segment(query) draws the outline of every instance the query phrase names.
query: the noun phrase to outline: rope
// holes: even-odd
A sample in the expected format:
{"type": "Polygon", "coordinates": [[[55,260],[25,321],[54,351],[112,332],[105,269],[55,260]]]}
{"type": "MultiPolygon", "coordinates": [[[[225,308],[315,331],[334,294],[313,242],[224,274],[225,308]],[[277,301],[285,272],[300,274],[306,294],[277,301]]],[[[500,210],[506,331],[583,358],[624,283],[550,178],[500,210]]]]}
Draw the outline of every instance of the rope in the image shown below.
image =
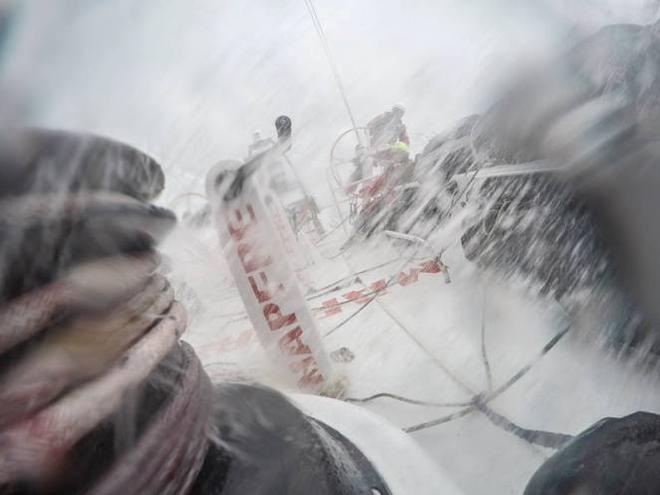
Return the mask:
{"type": "MultiPolygon", "coordinates": [[[[542,349],[535,359],[522,368],[496,390],[492,391],[492,376],[485,341],[485,293],[482,317],[481,334],[481,342],[482,358],[488,381],[489,394],[477,394],[436,357],[378,300],[379,305],[388,316],[400,327],[417,346],[461,388],[472,395],[473,399],[469,405],[462,410],[434,420],[403,428],[406,432],[411,433],[449,422],[467,415],[476,410],[481,412],[496,426],[515,435],[531,444],[558,449],[565,445],[572,437],[568,435],[558,433],[526,429],[519,426],[493,411],[487,405],[518,381],[570,331],[570,325],[553,337],[542,349]]],[[[365,402],[382,397],[387,397],[417,405],[429,405],[431,404],[385,393],[380,393],[363,399],[350,399],[355,402],[365,402]]],[[[356,311],[325,334],[325,338],[340,328],[357,315],[376,298],[380,290],[378,290],[356,311]]],[[[455,198],[447,212],[448,217],[477,177],[479,167],[472,175],[463,189],[455,198]]],[[[390,279],[382,290],[390,286],[392,279],[390,279]]],[[[416,255],[422,246],[418,246],[413,255],[416,255]]],[[[346,264],[353,270],[348,260],[344,257],[346,264]]]]}
{"type": "MultiPolygon", "coordinates": [[[[466,392],[473,396],[477,394],[467,385],[441,361],[432,353],[426,347],[422,342],[418,340],[414,334],[407,329],[399,319],[388,310],[382,302],[377,301],[381,308],[388,316],[418,347],[423,352],[430,358],[433,363],[437,366],[453,381],[466,392]]],[[[361,308],[348,318],[341,322],[340,325],[344,324],[367,306],[372,301],[376,298],[379,291],[373,291],[376,292],[361,308]]],[[[346,264],[352,272],[355,272],[348,259],[344,258],[346,264]]],[[[421,245],[413,252],[413,258],[423,245],[421,245]]],[[[387,396],[391,396],[391,394],[377,394],[373,397],[387,396]]],[[[411,401],[401,398],[399,400],[411,402],[411,401]]],[[[339,326],[336,326],[332,331],[336,331],[339,326]]],[[[387,286],[390,284],[393,278],[385,285],[387,286]]],[[[367,288],[362,284],[365,289],[367,288]]]]}
{"type": "MultiPolygon", "coordinates": [[[[318,289],[313,294],[306,296],[306,301],[311,301],[332,293],[345,287],[343,284],[349,283],[359,283],[358,276],[378,269],[393,263],[401,259],[401,256],[368,268],[359,271],[354,274],[344,277],[318,289]]],[[[247,313],[243,310],[230,313],[219,314],[215,315],[218,318],[227,318],[231,319],[227,324],[247,319],[247,313]]],[[[323,306],[309,308],[313,311],[323,311],[331,309],[323,306]]],[[[332,307],[341,306],[355,302],[351,300],[347,300],[338,303],[332,307]]],[[[376,290],[365,294],[364,296],[369,296],[381,292],[376,290]]],[[[385,290],[388,286],[380,290],[385,290]]]]}
{"type": "Polygon", "coordinates": [[[205,368],[213,366],[236,366],[239,364],[235,362],[223,361],[214,361],[216,362],[212,362],[203,364],[204,369],[205,368]]]}
{"type": "Polygon", "coordinates": [[[459,419],[471,413],[475,408],[474,406],[470,406],[457,412],[447,415],[435,420],[423,423],[402,429],[407,433],[411,433],[450,422],[454,420],[459,419]]]}
{"type": "MultiPolygon", "coordinates": [[[[379,293],[385,290],[391,286],[396,276],[411,260],[415,258],[424,245],[418,245],[411,256],[406,259],[400,270],[397,271],[396,274],[391,277],[383,287],[376,291],[372,297],[363,303],[363,305],[345,319],[340,322],[323,336],[325,338],[337,331],[349,321],[356,316],[377,297],[379,293]]],[[[447,211],[447,217],[449,217],[453,210],[460,201],[461,198],[471,186],[474,181],[479,170],[477,168],[465,186],[455,198],[447,211]]],[[[441,257],[443,252],[448,248],[444,247],[438,256],[441,257]]],[[[344,258],[351,269],[345,257],[344,258]]],[[[343,255],[343,252],[338,253],[343,255]]]]}
{"type": "MultiPolygon", "coordinates": [[[[381,293],[395,284],[395,280],[398,275],[418,253],[421,248],[419,246],[410,257],[409,256],[401,266],[388,280],[383,286],[373,291],[371,297],[364,302],[356,311],[340,322],[323,336],[325,338],[335,332],[349,321],[356,316],[363,310],[381,293]]],[[[344,259],[351,270],[352,268],[344,256],[344,259]]]]}
{"type": "Polygon", "coordinates": [[[573,438],[573,436],[559,433],[523,428],[512,422],[505,417],[497,413],[477,400],[474,406],[481,412],[496,426],[515,435],[529,443],[548,448],[560,449],[573,438]]]}
{"type": "MultiPolygon", "coordinates": [[[[394,285],[396,276],[405,268],[410,261],[414,259],[421,247],[418,247],[413,253],[389,279],[383,286],[369,293],[372,296],[367,300],[353,313],[339,323],[325,334],[323,337],[327,337],[336,331],[357,315],[364,309],[379,295],[387,289],[394,285]]],[[[347,302],[337,303],[340,305],[347,303],[347,302]]],[[[329,308],[321,308],[325,310],[329,308]]]]}
{"type": "Polygon", "coordinates": [[[381,308],[401,329],[418,347],[421,350],[454,382],[467,393],[472,396],[476,395],[476,392],[462,380],[430,351],[426,347],[422,342],[418,340],[416,336],[405,327],[385,306],[379,300],[378,303],[381,308]]]}
{"type": "Polygon", "coordinates": [[[346,398],[347,402],[365,403],[380,398],[390,398],[401,402],[431,407],[466,407],[462,410],[439,419],[403,429],[407,432],[412,432],[446,423],[462,417],[476,410],[481,412],[496,426],[515,435],[529,443],[549,448],[559,449],[572,439],[571,435],[540,430],[532,430],[521,427],[491,409],[487,404],[500,395],[520,379],[546,354],[557,344],[570,329],[570,325],[552,338],[542,349],[538,356],[515,374],[493,393],[492,380],[485,342],[485,296],[484,298],[484,310],[482,318],[482,356],[487,373],[489,394],[474,394],[470,388],[436,357],[379,301],[379,305],[383,310],[434,363],[439,367],[458,385],[464,390],[473,394],[473,399],[469,402],[451,402],[441,403],[411,399],[393,394],[387,393],[378,393],[365,398],[346,398]]]}
{"type": "MultiPolygon", "coordinates": [[[[413,432],[439,425],[461,418],[476,410],[480,411],[496,426],[513,434],[531,444],[550,448],[559,449],[573,438],[569,435],[547,431],[526,429],[517,425],[488,407],[487,403],[493,400],[504,392],[524,376],[533,366],[557,344],[570,329],[570,325],[552,338],[542,349],[538,356],[516,373],[493,393],[492,376],[485,341],[485,306],[486,298],[484,292],[484,300],[481,329],[481,342],[482,358],[487,376],[489,395],[477,394],[432,353],[407,328],[399,319],[388,310],[382,302],[378,301],[379,306],[420,349],[453,381],[466,392],[472,395],[472,401],[467,403],[435,403],[411,399],[387,393],[380,393],[364,398],[347,398],[348,402],[367,402],[380,398],[388,398],[416,405],[421,405],[435,407],[460,407],[467,405],[463,410],[447,415],[435,420],[403,429],[407,432],[413,432]]],[[[376,293],[354,313],[344,320],[332,330],[326,336],[339,328],[365,308],[378,295],[376,293]]],[[[346,264],[352,269],[349,261],[345,259],[346,264]]]]}
{"type": "Polygon", "coordinates": [[[342,159],[342,162],[335,158],[335,150],[343,138],[345,136],[352,132],[364,131],[368,132],[366,127],[357,127],[343,131],[335,140],[330,151],[330,158],[329,162],[331,175],[340,190],[345,190],[345,188],[351,186],[351,183],[344,185],[337,174],[336,166],[339,165],[353,163],[353,159],[347,160],[342,159]]]}
{"type": "Polygon", "coordinates": [[[393,263],[401,259],[401,256],[388,261],[357,272],[348,276],[342,278],[318,289],[315,293],[307,297],[307,301],[312,300],[325,295],[331,293],[344,287],[347,282],[356,283],[357,278],[361,275],[393,263]]]}
{"type": "Polygon", "coordinates": [[[554,336],[542,349],[537,355],[535,359],[527,364],[502,385],[491,394],[492,400],[504,392],[530,371],[533,366],[558,344],[565,335],[571,330],[571,326],[567,325],[564,329],[554,336]]]}
{"type": "MultiPolygon", "coordinates": [[[[320,312],[350,304],[356,302],[353,300],[347,300],[338,302],[330,307],[320,306],[309,308],[313,312],[320,312]]],[[[386,285],[365,293],[360,296],[361,299],[367,297],[376,297],[382,293],[386,288],[391,287],[386,285]]],[[[355,277],[355,283],[361,283],[359,277],[355,277]]]]}
{"type": "Polygon", "coordinates": [[[312,0],[304,0],[308,11],[312,20],[312,22],[321,42],[325,55],[330,67],[337,86],[342,98],[353,127],[358,144],[362,144],[355,119],[352,111],[343,85],[340,77],[338,69],[334,61],[321,23],[314,6],[312,0]]]}
{"type": "Polygon", "coordinates": [[[492,376],[487,350],[485,339],[486,325],[485,326],[486,306],[486,289],[484,288],[482,311],[481,332],[481,346],[482,360],[486,374],[488,389],[489,392],[492,392],[493,388],[493,383],[492,376]]]}
{"type": "Polygon", "coordinates": [[[425,401],[408,398],[394,394],[382,392],[363,398],[354,398],[350,397],[343,399],[347,402],[358,403],[366,403],[381,398],[387,398],[398,401],[415,405],[419,405],[431,407],[464,407],[473,405],[473,401],[465,402],[439,402],[425,401]]]}
{"type": "Polygon", "coordinates": [[[530,362],[509,378],[506,382],[491,393],[481,397],[475,397],[475,403],[459,412],[433,420],[421,423],[408,427],[403,430],[410,433],[430,428],[462,417],[472,412],[476,409],[482,408],[502,394],[529,372],[533,366],[558,344],[565,335],[571,330],[571,326],[567,325],[564,329],[555,335],[530,362]]]}
{"type": "Polygon", "coordinates": [[[336,231],[348,221],[350,217],[346,217],[339,223],[329,231],[324,234],[325,235],[321,236],[317,244],[323,241],[336,231]]]}
{"type": "Polygon", "coordinates": [[[336,325],[330,330],[322,336],[325,338],[329,336],[338,330],[342,327],[349,321],[356,316],[368,306],[375,298],[375,296],[373,296],[367,301],[353,313],[343,320],[336,325]]]}
{"type": "Polygon", "coordinates": [[[327,256],[319,251],[319,253],[325,260],[332,261],[343,255],[347,251],[354,247],[357,239],[357,232],[354,232],[344,244],[339,248],[338,252],[330,256],[327,256]]]}

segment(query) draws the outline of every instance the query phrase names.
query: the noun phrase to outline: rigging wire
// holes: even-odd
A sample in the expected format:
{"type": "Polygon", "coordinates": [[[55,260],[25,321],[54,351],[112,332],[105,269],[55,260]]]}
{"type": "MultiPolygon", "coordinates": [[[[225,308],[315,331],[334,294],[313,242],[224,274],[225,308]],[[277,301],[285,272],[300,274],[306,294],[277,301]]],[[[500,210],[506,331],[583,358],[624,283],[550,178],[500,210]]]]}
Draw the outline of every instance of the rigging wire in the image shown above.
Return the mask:
{"type": "MultiPolygon", "coordinates": [[[[412,255],[407,258],[387,281],[384,285],[371,292],[372,295],[356,310],[350,315],[336,325],[322,336],[325,338],[334,333],[342,327],[349,321],[356,316],[362,311],[382,293],[396,283],[396,278],[400,273],[417,255],[422,248],[418,246],[414,251],[412,255]]],[[[353,269],[351,268],[347,261],[347,264],[351,270],[353,269]]],[[[397,259],[401,259],[402,256],[397,259]]]]}
{"type": "MultiPolygon", "coordinates": [[[[354,317],[358,315],[372,300],[394,284],[395,279],[399,272],[405,268],[409,262],[415,259],[421,247],[420,245],[413,253],[390,278],[384,286],[368,294],[373,296],[359,308],[323,336],[326,337],[340,328],[354,317]]],[[[470,187],[474,181],[478,170],[476,170],[461,192],[455,198],[455,199],[448,209],[447,216],[449,216],[462,197],[470,187]]],[[[320,289],[322,291],[332,286],[345,280],[392,263],[404,257],[399,255],[399,257],[368,269],[357,272],[351,276],[347,277],[320,289]]],[[[330,258],[323,257],[327,259],[334,259],[345,254],[348,249],[353,246],[356,237],[355,232],[339,251],[340,252],[330,258]]],[[[246,312],[240,311],[220,316],[225,317],[237,317],[234,321],[240,321],[246,319],[246,312]]],[[[333,230],[333,232],[340,226],[344,225],[348,217],[340,222],[333,230]]],[[[307,299],[309,300],[320,296],[320,294],[314,294],[307,299]]],[[[328,308],[322,307],[312,308],[314,310],[325,310],[328,308]]],[[[353,301],[346,301],[346,303],[353,301]]]]}
{"type": "Polygon", "coordinates": [[[314,293],[306,298],[309,301],[336,291],[337,290],[344,288],[346,283],[357,283],[358,276],[369,272],[386,266],[398,261],[401,257],[399,256],[390,260],[360,271],[337,280],[320,288],[314,293]]]}
{"type": "MultiPolygon", "coordinates": [[[[407,432],[417,431],[458,419],[474,411],[478,411],[485,415],[492,424],[514,435],[531,444],[550,448],[559,449],[572,439],[572,436],[560,433],[522,428],[505,417],[495,412],[487,404],[500,395],[520,379],[570,331],[570,325],[553,337],[542,349],[536,358],[522,368],[501,386],[493,392],[492,378],[485,341],[485,310],[486,296],[484,292],[484,304],[482,308],[481,339],[482,358],[487,375],[488,393],[478,394],[439,359],[380,301],[376,302],[388,316],[447,376],[472,397],[472,401],[462,410],[432,421],[403,429],[407,432]]],[[[367,402],[382,397],[388,397],[399,401],[417,405],[448,407],[462,407],[456,403],[430,403],[407,398],[386,393],[379,393],[363,399],[348,398],[353,402],[367,402]]],[[[375,295],[360,308],[360,311],[377,296],[375,295]]],[[[354,270],[349,261],[343,257],[350,270],[354,270]]],[[[340,323],[346,323],[347,319],[340,323]]]]}
{"type": "MultiPolygon", "coordinates": [[[[347,398],[353,402],[366,402],[379,398],[388,398],[418,405],[431,405],[441,407],[464,407],[463,410],[441,418],[403,429],[408,432],[417,431],[460,418],[476,410],[482,411],[492,423],[503,428],[532,443],[557,448],[572,437],[568,435],[556,434],[521,428],[490,409],[487,404],[505,391],[520,379],[548,352],[553,348],[570,329],[570,326],[555,336],[542,350],[537,359],[529,363],[496,390],[492,391],[492,380],[485,342],[485,303],[482,315],[481,337],[482,341],[482,356],[488,380],[489,394],[477,394],[426,348],[379,300],[378,303],[381,308],[408,336],[424,352],[458,385],[473,397],[471,402],[437,403],[412,399],[386,393],[380,393],[364,398],[347,398]]],[[[311,0],[304,0],[316,31],[320,39],[327,59],[350,118],[359,144],[360,138],[355,120],[336,66],[333,60],[321,23],[311,0]]],[[[391,285],[396,275],[393,275],[385,286],[373,292],[372,296],[367,300],[356,311],[325,334],[326,337],[337,330],[367,307],[382,292],[391,285]]],[[[448,216],[475,179],[480,167],[478,167],[462,191],[448,209],[448,216]]],[[[340,251],[337,256],[343,256],[350,268],[345,252],[350,244],[340,251]]],[[[404,267],[418,252],[421,246],[404,263],[404,267]]],[[[357,274],[352,275],[359,281],[357,274]]],[[[343,220],[339,225],[343,225],[343,220]]]]}
{"type": "MultiPolygon", "coordinates": [[[[482,412],[494,425],[512,433],[530,443],[546,447],[559,448],[572,438],[567,435],[537,430],[526,430],[493,411],[487,406],[486,401],[482,400],[483,394],[478,394],[452,371],[423,344],[395,315],[391,313],[381,301],[377,301],[381,308],[399,327],[433,362],[437,366],[462,389],[473,397],[472,402],[452,403],[436,403],[411,399],[387,393],[379,393],[363,399],[348,398],[347,401],[354,402],[367,402],[377,398],[386,397],[402,402],[433,407],[460,407],[469,405],[464,409],[435,421],[434,426],[460,418],[475,410],[482,412]]],[[[485,346],[485,324],[482,319],[482,355],[487,370],[489,393],[492,393],[492,379],[485,346]]],[[[346,259],[345,261],[350,268],[350,263],[346,259]]]]}
{"type": "Polygon", "coordinates": [[[479,398],[479,407],[475,401],[474,405],[468,407],[456,413],[433,420],[421,423],[404,428],[404,431],[410,433],[430,428],[438,425],[443,424],[466,415],[496,399],[528,373],[546,354],[556,346],[571,329],[570,323],[563,330],[559,332],[551,339],[546,344],[537,355],[517,372],[512,375],[507,381],[491,393],[479,398]]]}
{"type": "Polygon", "coordinates": [[[325,255],[319,251],[319,253],[325,260],[332,261],[338,258],[351,249],[356,245],[357,236],[355,231],[344,244],[339,248],[338,252],[330,256],[325,255]]]}
{"type": "MultiPolygon", "coordinates": [[[[357,302],[349,298],[348,300],[337,302],[331,306],[317,306],[309,309],[313,312],[318,312],[331,310],[340,307],[347,305],[357,302]]],[[[395,283],[377,288],[365,293],[360,295],[359,299],[363,299],[369,297],[376,297],[380,295],[388,288],[395,283]]],[[[359,277],[356,277],[355,282],[356,284],[360,284],[364,286],[359,277]]]]}
{"type": "Polygon", "coordinates": [[[521,378],[568,333],[571,327],[567,326],[564,330],[553,337],[542,349],[536,359],[532,361],[522,368],[494,392],[492,388],[492,381],[485,343],[485,324],[482,318],[482,357],[488,373],[488,386],[489,392],[485,394],[477,394],[459,378],[421,343],[385,306],[382,302],[378,301],[379,305],[388,316],[397,324],[420,349],[458,385],[466,391],[472,394],[472,400],[468,402],[446,402],[442,403],[412,399],[389,393],[379,393],[363,398],[346,398],[347,402],[364,403],[380,398],[388,398],[410,404],[431,407],[464,407],[463,410],[442,417],[436,420],[404,429],[408,433],[453,421],[475,411],[481,412],[497,427],[509,432],[531,444],[549,448],[559,449],[572,439],[572,435],[541,430],[526,429],[517,425],[504,416],[493,411],[487,404],[503,393],[521,378]]]}
{"type": "Polygon", "coordinates": [[[319,241],[317,244],[323,241],[345,224],[349,219],[350,217],[348,216],[345,218],[339,223],[329,231],[324,234],[324,235],[320,237],[319,241]]]}
{"type": "Polygon", "coordinates": [[[339,71],[335,63],[326,37],[320,20],[318,16],[312,0],[304,0],[306,6],[312,20],[312,22],[321,42],[322,47],[339,91],[344,103],[356,136],[357,142],[361,145],[362,141],[358,131],[358,127],[347,97],[347,95],[340,76],[339,71]]]}
{"type": "MultiPolygon", "coordinates": [[[[462,380],[450,369],[441,361],[410,331],[407,328],[380,300],[376,302],[387,315],[408,337],[420,350],[430,358],[433,363],[437,366],[453,381],[461,388],[471,396],[475,396],[476,392],[462,380]]],[[[348,259],[344,256],[344,261],[351,271],[351,273],[355,271],[348,259]]],[[[423,245],[419,245],[413,252],[413,257],[421,249],[423,245]]],[[[374,294],[371,300],[374,300],[378,294],[374,294]]],[[[365,285],[362,283],[360,284],[366,289],[365,285]]]]}
{"type": "MultiPolygon", "coordinates": [[[[356,311],[340,322],[330,330],[324,334],[324,338],[334,333],[365,309],[380,293],[390,287],[393,283],[396,275],[393,275],[384,286],[378,289],[374,295],[363,303],[356,311]]],[[[477,168],[459,194],[457,194],[447,211],[446,217],[450,217],[450,216],[454,209],[460,202],[462,197],[469,189],[476,178],[479,168],[477,168]]],[[[396,272],[398,274],[410,261],[416,257],[424,246],[425,245],[418,245],[411,256],[406,259],[400,270],[396,272]]],[[[439,259],[447,248],[445,246],[438,255],[439,259]]]]}
{"type": "Polygon", "coordinates": [[[301,190],[306,198],[311,198],[311,196],[308,192],[299,174],[297,169],[293,163],[284,151],[281,154],[285,161],[288,165],[294,176],[301,190]]]}
{"type": "MultiPolygon", "coordinates": [[[[399,261],[402,256],[398,256],[385,262],[367,268],[337,280],[318,289],[313,293],[305,297],[306,301],[311,301],[332,293],[348,286],[347,284],[359,283],[359,276],[373,271],[399,261]]],[[[247,314],[244,310],[239,310],[234,312],[214,315],[219,318],[231,318],[231,323],[248,319],[247,314]]],[[[309,308],[313,311],[324,311],[332,308],[321,306],[309,308]]],[[[383,287],[381,291],[375,290],[363,295],[365,297],[379,293],[388,287],[383,287]]],[[[349,300],[346,301],[338,302],[336,306],[342,306],[355,301],[349,300]]],[[[424,259],[422,258],[413,258],[413,260],[424,259]]],[[[227,299],[236,299],[234,297],[227,299]]]]}

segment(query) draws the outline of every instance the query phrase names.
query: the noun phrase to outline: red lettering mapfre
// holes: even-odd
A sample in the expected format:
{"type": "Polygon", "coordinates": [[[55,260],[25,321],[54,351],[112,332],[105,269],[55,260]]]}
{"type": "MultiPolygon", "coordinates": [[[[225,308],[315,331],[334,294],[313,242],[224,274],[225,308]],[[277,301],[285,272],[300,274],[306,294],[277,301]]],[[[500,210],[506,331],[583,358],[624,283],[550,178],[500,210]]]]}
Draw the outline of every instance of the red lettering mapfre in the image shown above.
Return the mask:
{"type": "Polygon", "coordinates": [[[263,306],[263,315],[271,331],[276,331],[285,326],[296,322],[297,319],[294,313],[284,316],[279,306],[273,303],[269,303],[263,306]]]}
{"type": "MultiPolygon", "coordinates": [[[[297,384],[307,390],[319,390],[331,375],[330,362],[323,348],[320,336],[310,310],[297,282],[296,274],[292,269],[280,236],[270,217],[266,202],[258,184],[266,181],[247,179],[240,195],[228,201],[224,201],[224,194],[213,190],[208,193],[213,206],[213,215],[231,272],[257,336],[264,349],[275,361],[279,362],[294,375],[297,384]]],[[[217,178],[209,176],[207,184],[217,184],[217,178]]]]}
{"type": "MultiPolygon", "coordinates": [[[[260,272],[253,276],[249,276],[248,279],[254,295],[256,296],[258,301],[261,303],[271,299],[273,295],[268,287],[268,278],[264,272],[260,272]],[[258,280],[261,280],[264,289],[260,289],[258,285],[258,280]]],[[[281,293],[285,289],[283,285],[279,284],[274,290],[281,293]]]]}
{"type": "Polygon", "coordinates": [[[319,385],[323,383],[324,379],[316,364],[313,357],[307,357],[302,360],[295,362],[290,365],[290,369],[298,373],[302,373],[302,378],[298,381],[298,385],[304,388],[315,385],[319,385]]]}
{"type": "Polygon", "coordinates": [[[247,205],[245,208],[245,214],[239,209],[233,209],[232,212],[234,219],[228,217],[226,220],[228,230],[231,237],[236,241],[240,241],[250,227],[256,226],[256,219],[252,205],[247,205]]]}
{"type": "Polygon", "coordinates": [[[251,273],[260,269],[266,267],[272,263],[272,257],[261,252],[261,246],[259,245],[248,243],[250,242],[245,240],[237,243],[237,253],[245,273],[251,273]]]}
{"type": "Polygon", "coordinates": [[[282,352],[293,355],[311,354],[310,348],[302,342],[301,338],[302,334],[302,330],[299,326],[289,331],[279,340],[279,345],[282,352]]]}

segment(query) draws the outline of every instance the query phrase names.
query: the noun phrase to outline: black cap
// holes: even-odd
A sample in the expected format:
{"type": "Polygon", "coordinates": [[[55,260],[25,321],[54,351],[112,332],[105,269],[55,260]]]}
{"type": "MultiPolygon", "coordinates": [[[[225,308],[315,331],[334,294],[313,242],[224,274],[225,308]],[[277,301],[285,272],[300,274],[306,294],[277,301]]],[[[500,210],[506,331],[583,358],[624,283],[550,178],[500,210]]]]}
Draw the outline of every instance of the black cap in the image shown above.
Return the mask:
{"type": "Polygon", "coordinates": [[[291,137],[292,129],[292,123],[290,118],[285,115],[280,115],[275,121],[275,125],[277,132],[278,139],[281,141],[287,140],[291,137]]]}

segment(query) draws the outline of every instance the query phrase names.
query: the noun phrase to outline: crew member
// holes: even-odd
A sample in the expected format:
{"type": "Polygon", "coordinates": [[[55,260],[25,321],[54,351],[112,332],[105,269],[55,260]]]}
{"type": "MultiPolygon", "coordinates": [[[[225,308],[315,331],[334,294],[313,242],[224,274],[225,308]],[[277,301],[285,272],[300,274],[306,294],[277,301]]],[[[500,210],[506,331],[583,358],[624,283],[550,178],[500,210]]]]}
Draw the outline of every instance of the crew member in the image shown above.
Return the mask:
{"type": "Polygon", "coordinates": [[[381,151],[385,149],[399,141],[409,146],[410,142],[405,124],[403,123],[402,118],[405,112],[405,108],[400,104],[395,104],[391,110],[375,117],[366,124],[370,139],[370,146],[372,150],[381,151]]]}

